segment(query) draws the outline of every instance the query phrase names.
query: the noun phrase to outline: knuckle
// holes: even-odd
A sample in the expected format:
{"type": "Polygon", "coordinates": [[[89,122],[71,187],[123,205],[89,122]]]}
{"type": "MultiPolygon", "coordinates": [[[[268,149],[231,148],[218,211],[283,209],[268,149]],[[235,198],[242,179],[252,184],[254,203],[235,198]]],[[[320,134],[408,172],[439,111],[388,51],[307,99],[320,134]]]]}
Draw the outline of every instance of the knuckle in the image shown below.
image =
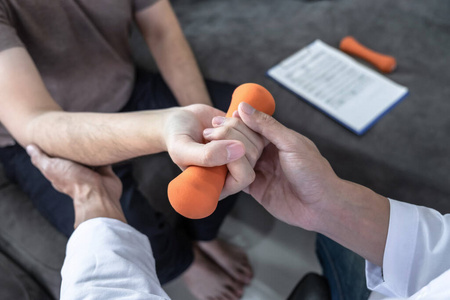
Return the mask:
{"type": "Polygon", "coordinates": [[[231,136],[233,131],[233,127],[230,127],[228,126],[224,128],[224,136],[229,137],[227,136],[231,136]]]}
{"type": "Polygon", "coordinates": [[[240,120],[236,118],[231,118],[227,121],[227,125],[231,127],[236,127],[240,125],[240,120]]]}
{"type": "MultiPolygon", "coordinates": [[[[93,173],[93,175],[91,179],[95,186],[99,186],[103,185],[103,181],[102,177],[98,174],[97,173],[93,173]]],[[[86,177],[82,177],[82,179],[86,180],[87,183],[86,177]]]]}
{"type": "Polygon", "coordinates": [[[254,181],[256,178],[256,174],[252,168],[251,170],[248,177],[248,184],[246,185],[249,185],[254,182],[254,181]]]}
{"type": "Polygon", "coordinates": [[[212,165],[214,157],[213,151],[210,150],[212,149],[206,148],[203,154],[201,161],[204,166],[208,166],[212,165]]]}
{"type": "Polygon", "coordinates": [[[254,181],[256,177],[256,173],[255,172],[252,168],[247,165],[242,169],[240,169],[240,171],[235,173],[236,186],[241,190],[249,185],[254,181]]]}
{"type": "Polygon", "coordinates": [[[271,128],[275,126],[276,126],[277,121],[273,118],[265,113],[259,112],[258,114],[258,118],[254,121],[256,121],[256,130],[263,130],[266,128],[271,128]]]}
{"type": "Polygon", "coordinates": [[[43,161],[41,165],[41,169],[45,176],[47,176],[51,175],[53,167],[52,166],[48,161],[43,161]]]}
{"type": "Polygon", "coordinates": [[[275,121],[275,119],[268,115],[264,113],[261,113],[261,118],[260,118],[262,122],[267,123],[274,123],[275,121]]]}
{"type": "Polygon", "coordinates": [[[218,139],[225,139],[229,138],[232,134],[233,129],[232,128],[228,126],[225,126],[220,128],[216,131],[216,135],[215,138],[218,139]]]}
{"type": "Polygon", "coordinates": [[[247,156],[252,164],[259,158],[260,151],[256,148],[254,147],[249,148],[251,149],[246,149],[247,156]]]}
{"type": "Polygon", "coordinates": [[[313,142],[308,138],[304,136],[300,135],[298,137],[299,142],[302,143],[308,148],[312,150],[318,150],[314,142],[313,142]]]}
{"type": "Polygon", "coordinates": [[[261,155],[263,151],[266,146],[266,140],[263,138],[261,138],[257,140],[257,144],[256,146],[259,152],[258,156],[259,155],[261,155]]]}

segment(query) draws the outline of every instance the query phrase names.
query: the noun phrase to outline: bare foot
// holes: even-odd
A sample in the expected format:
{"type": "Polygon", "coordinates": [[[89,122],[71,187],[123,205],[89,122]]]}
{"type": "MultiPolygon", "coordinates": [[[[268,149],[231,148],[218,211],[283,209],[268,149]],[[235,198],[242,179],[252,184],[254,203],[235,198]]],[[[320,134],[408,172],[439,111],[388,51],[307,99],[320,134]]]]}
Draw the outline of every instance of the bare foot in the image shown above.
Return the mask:
{"type": "Polygon", "coordinates": [[[220,299],[235,300],[240,299],[243,293],[243,284],[235,280],[220,268],[216,263],[212,261],[195,246],[194,247],[194,261],[192,264],[183,275],[183,280],[191,292],[197,299],[202,300],[220,299]]]}
{"type": "Polygon", "coordinates": [[[202,241],[197,242],[197,244],[201,250],[205,253],[220,266],[231,276],[236,280],[244,284],[248,284],[252,281],[253,273],[252,268],[244,251],[238,247],[219,239],[209,241],[202,241]]]}

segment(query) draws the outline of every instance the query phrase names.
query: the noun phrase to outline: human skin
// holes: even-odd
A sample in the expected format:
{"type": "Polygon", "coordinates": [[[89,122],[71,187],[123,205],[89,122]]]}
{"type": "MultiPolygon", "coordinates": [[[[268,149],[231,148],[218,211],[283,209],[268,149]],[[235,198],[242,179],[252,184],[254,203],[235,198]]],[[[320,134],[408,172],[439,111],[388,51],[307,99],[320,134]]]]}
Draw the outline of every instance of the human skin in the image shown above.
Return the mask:
{"type": "Polygon", "coordinates": [[[388,199],[363,186],[339,178],[311,140],[294,131],[287,128],[271,117],[254,109],[246,103],[242,103],[239,107],[239,117],[249,128],[257,132],[270,141],[255,167],[256,179],[246,190],[265,208],[277,218],[289,224],[321,233],[357,253],[369,261],[379,266],[383,265],[383,258],[389,224],[390,205],[388,199]]]}
{"type": "Polygon", "coordinates": [[[101,217],[115,219],[127,223],[126,219],[122,210],[120,202],[120,197],[122,193],[122,185],[120,180],[113,172],[111,166],[104,166],[93,169],[73,162],[65,159],[57,158],[52,158],[43,153],[41,149],[34,145],[29,145],[26,149],[31,158],[32,162],[51,183],[56,190],[71,197],[74,201],[75,219],[74,227],[75,229],[82,223],[90,219],[101,217]]]}
{"type": "Polygon", "coordinates": [[[136,13],[136,21],[140,30],[157,65],[160,72],[174,94],[179,104],[183,106],[197,103],[202,104],[212,105],[206,86],[193,53],[184,35],[177,18],[168,0],[161,0],[147,8],[136,13]]]}
{"type": "Polygon", "coordinates": [[[206,105],[199,104],[162,110],[145,111],[126,113],[78,113],[65,112],[49,95],[33,62],[25,49],[18,47],[0,52],[0,120],[17,141],[23,146],[35,144],[49,155],[67,159],[87,165],[98,166],[110,164],[143,155],[168,151],[174,161],[182,169],[190,165],[211,166],[229,164],[230,174],[226,181],[235,179],[232,189],[224,191],[223,197],[236,192],[243,187],[234,184],[239,181],[249,184],[254,172],[248,163],[245,147],[245,141],[224,140],[203,144],[202,130],[211,126],[212,119],[216,116],[224,116],[223,112],[206,105]]]}

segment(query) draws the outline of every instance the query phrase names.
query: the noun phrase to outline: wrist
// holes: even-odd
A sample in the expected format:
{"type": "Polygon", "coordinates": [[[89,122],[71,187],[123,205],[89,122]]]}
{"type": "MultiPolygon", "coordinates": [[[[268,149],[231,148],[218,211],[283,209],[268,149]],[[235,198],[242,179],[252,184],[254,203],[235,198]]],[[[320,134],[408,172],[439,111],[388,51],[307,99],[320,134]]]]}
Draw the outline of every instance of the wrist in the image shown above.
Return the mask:
{"type": "Polygon", "coordinates": [[[348,205],[352,203],[352,198],[361,194],[360,190],[362,186],[342,179],[337,176],[333,182],[327,184],[327,191],[324,192],[321,201],[317,205],[313,206],[311,216],[312,214],[311,222],[309,230],[324,234],[330,231],[339,221],[349,217],[348,213],[349,213],[348,205]]]}
{"type": "Polygon", "coordinates": [[[75,219],[74,228],[76,228],[82,223],[88,220],[102,217],[106,218],[115,219],[127,223],[126,219],[120,206],[116,206],[112,204],[109,200],[100,200],[98,201],[90,201],[81,205],[74,205],[75,213],[75,219]]]}
{"type": "Polygon", "coordinates": [[[390,207],[388,199],[361,185],[342,180],[334,198],[330,201],[327,204],[317,217],[315,227],[315,231],[324,235],[345,247],[353,251],[376,265],[382,266],[384,250],[388,232],[390,212],[390,207]]]}
{"type": "MultiPolygon", "coordinates": [[[[159,143],[162,150],[160,151],[170,152],[171,147],[177,142],[174,138],[174,131],[177,131],[177,128],[184,125],[189,120],[186,120],[186,113],[183,107],[174,107],[169,109],[164,110],[161,116],[159,131],[159,143]]],[[[188,116],[189,117],[193,116],[188,116]]]]}
{"type": "Polygon", "coordinates": [[[198,97],[191,97],[188,99],[181,99],[178,101],[181,107],[182,106],[187,106],[195,104],[204,104],[209,106],[213,106],[213,104],[209,96],[207,95],[203,96],[205,97],[196,96],[198,97]]]}
{"type": "Polygon", "coordinates": [[[85,221],[96,218],[102,217],[116,219],[125,223],[127,223],[120,204],[119,200],[114,201],[104,189],[98,189],[88,185],[84,185],[76,189],[75,196],[73,197],[75,214],[75,219],[74,228],[76,228],[85,221]]]}
{"type": "Polygon", "coordinates": [[[163,109],[159,110],[145,111],[141,112],[142,114],[142,123],[138,125],[141,131],[141,136],[140,140],[144,142],[143,149],[147,149],[142,155],[157,153],[167,151],[167,128],[180,108],[178,107],[173,108],[163,109]],[[150,128],[148,125],[148,119],[152,120],[150,128]]]}

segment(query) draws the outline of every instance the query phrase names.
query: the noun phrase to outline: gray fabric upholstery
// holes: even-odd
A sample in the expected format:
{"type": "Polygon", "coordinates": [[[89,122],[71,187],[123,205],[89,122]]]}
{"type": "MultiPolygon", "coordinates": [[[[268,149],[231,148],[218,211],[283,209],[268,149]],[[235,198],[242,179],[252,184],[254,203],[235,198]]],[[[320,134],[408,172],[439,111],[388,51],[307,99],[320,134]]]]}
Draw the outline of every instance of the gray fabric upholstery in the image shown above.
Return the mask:
{"type": "MultiPolygon", "coordinates": [[[[366,185],[385,196],[438,209],[442,212],[450,212],[450,186],[448,182],[450,171],[450,138],[450,84],[450,2],[439,0],[358,1],[354,0],[310,1],[280,0],[174,0],[173,4],[189,41],[193,48],[205,77],[234,83],[257,82],[268,88],[278,102],[275,118],[313,140],[341,177],[366,185]],[[410,88],[410,95],[385,116],[362,137],[355,135],[265,76],[266,71],[281,60],[318,38],[336,47],[343,36],[352,35],[372,49],[396,56],[399,69],[387,77],[410,88]]],[[[6,181],[0,169],[0,248],[56,298],[60,284],[59,269],[62,264],[66,239],[54,230],[33,208],[30,202],[17,188],[6,181]]],[[[160,189],[178,172],[176,168],[166,166],[170,161],[167,155],[138,159],[136,174],[140,179],[141,190],[163,210],[171,212],[165,197],[165,189],[160,189]]],[[[131,41],[137,64],[154,70],[154,64],[140,36],[134,31],[131,41]]],[[[6,291],[0,288],[0,298],[4,298],[6,291]]]]}
{"type": "Polygon", "coordinates": [[[13,263],[11,259],[0,252],[0,293],[2,299],[12,299],[31,300],[35,299],[46,300],[51,300],[50,296],[43,290],[29,274],[20,267],[14,263],[13,263]]]}
{"type": "MultiPolygon", "coordinates": [[[[61,280],[60,271],[64,258],[67,239],[49,224],[32,205],[31,201],[15,186],[7,182],[3,174],[3,168],[0,168],[0,182],[3,182],[0,192],[0,245],[1,251],[5,253],[15,261],[27,272],[55,298],[59,298],[59,289],[61,280]]],[[[0,289],[0,298],[5,299],[2,294],[6,290],[0,289]]]]}

